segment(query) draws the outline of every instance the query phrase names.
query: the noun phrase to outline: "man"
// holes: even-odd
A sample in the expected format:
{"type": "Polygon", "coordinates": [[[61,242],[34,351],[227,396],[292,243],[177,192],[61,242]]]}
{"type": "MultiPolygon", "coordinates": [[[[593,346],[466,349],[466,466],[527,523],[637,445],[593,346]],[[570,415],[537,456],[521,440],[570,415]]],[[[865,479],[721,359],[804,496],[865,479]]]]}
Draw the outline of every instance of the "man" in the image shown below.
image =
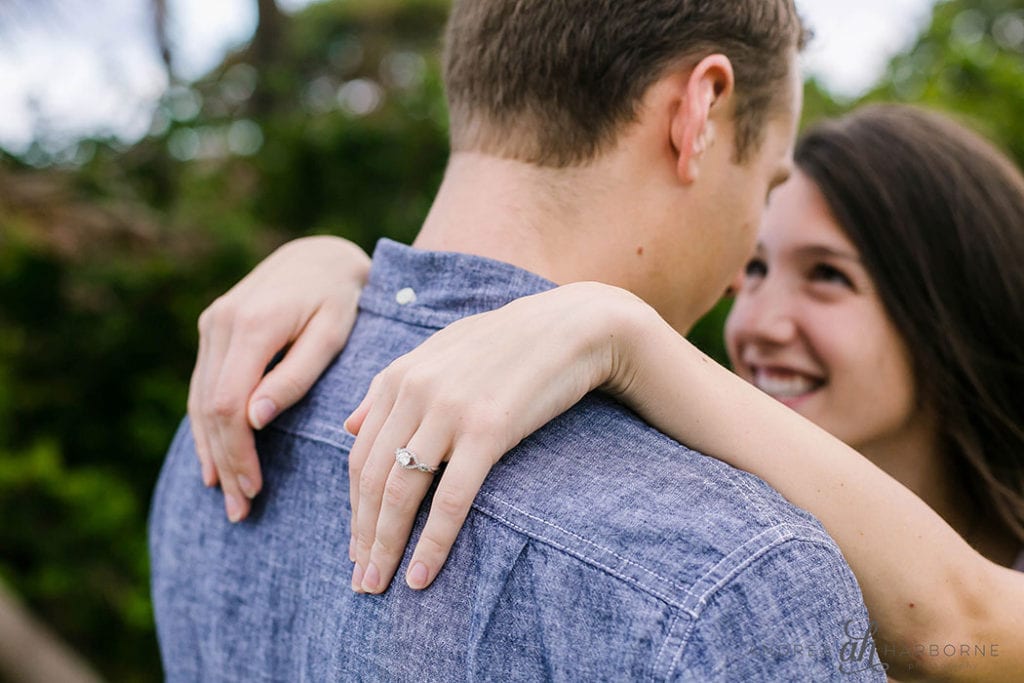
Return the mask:
{"type": "MultiPolygon", "coordinates": [[[[195,448],[186,423],[175,438],[154,501],[151,522],[154,600],[164,662],[169,680],[248,679],[295,680],[827,680],[840,672],[839,651],[867,618],[856,581],[821,526],[754,478],[688,450],[642,423],[614,402],[593,395],[515,450],[488,479],[444,568],[428,591],[416,592],[399,581],[381,594],[357,594],[350,589],[348,456],[353,440],[339,421],[355,408],[375,373],[436,330],[460,318],[563,283],[593,279],[624,287],[650,302],[676,329],[686,329],[714,302],[749,251],[766,195],[787,176],[800,99],[795,58],[803,33],[790,0],[467,0],[455,3],[447,32],[445,76],[451,116],[452,154],[446,176],[413,249],[385,241],[378,245],[356,328],[345,350],[304,401],[261,432],[258,443],[265,483],[248,520],[232,527],[218,511],[218,493],[199,486],[195,448]]],[[[229,500],[252,488],[229,471],[220,477],[229,500]]],[[[356,581],[371,593],[382,590],[367,574],[356,581]]],[[[853,677],[883,679],[870,668],[853,677]]]]}

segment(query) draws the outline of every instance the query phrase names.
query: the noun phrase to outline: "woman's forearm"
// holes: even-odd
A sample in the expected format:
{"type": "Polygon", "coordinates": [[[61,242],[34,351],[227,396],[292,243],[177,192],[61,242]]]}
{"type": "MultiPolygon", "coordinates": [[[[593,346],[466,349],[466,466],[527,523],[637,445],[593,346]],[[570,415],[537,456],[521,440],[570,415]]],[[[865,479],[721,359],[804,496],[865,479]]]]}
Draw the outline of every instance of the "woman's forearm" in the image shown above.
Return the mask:
{"type": "Polygon", "coordinates": [[[979,554],[917,496],[845,444],[711,360],[651,312],[643,314],[631,332],[620,339],[616,375],[607,386],[656,427],[692,447],[764,479],[792,503],[816,515],[837,542],[860,583],[871,617],[878,624],[877,647],[897,678],[909,679],[923,676],[945,680],[1017,680],[1024,669],[1024,648],[1015,647],[1024,637],[1024,576],[993,564],[979,554]],[[957,654],[949,657],[943,647],[954,643],[957,654]],[[974,645],[986,646],[987,656],[978,656],[974,645]],[[970,646],[971,656],[961,656],[961,644],[970,646]],[[939,645],[939,656],[933,656],[932,644],[939,645]]]}

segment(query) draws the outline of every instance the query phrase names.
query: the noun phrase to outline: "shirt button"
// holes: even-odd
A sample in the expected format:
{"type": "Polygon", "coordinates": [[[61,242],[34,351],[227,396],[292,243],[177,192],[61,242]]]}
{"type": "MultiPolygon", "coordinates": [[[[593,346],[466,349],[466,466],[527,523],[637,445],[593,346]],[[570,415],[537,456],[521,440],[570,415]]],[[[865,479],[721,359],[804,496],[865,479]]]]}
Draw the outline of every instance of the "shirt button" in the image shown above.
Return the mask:
{"type": "Polygon", "coordinates": [[[416,301],[416,292],[411,288],[403,288],[397,292],[395,299],[398,304],[403,305],[407,305],[416,301]]]}

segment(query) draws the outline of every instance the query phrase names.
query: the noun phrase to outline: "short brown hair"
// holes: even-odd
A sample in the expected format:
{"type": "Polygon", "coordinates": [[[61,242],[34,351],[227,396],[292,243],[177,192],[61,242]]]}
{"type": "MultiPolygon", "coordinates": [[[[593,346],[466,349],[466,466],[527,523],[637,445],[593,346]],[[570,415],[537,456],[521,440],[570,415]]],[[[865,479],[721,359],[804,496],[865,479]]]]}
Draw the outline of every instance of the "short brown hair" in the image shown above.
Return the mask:
{"type": "Polygon", "coordinates": [[[766,117],[779,104],[781,87],[791,71],[789,52],[805,43],[805,32],[791,0],[455,0],[446,31],[444,74],[450,114],[452,149],[485,152],[545,166],[562,167],[586,163],[613,144],[622,126],[634,120],[637,107],[648,88],[672,65],[697,61],[710,54],[723,53],[731,60],[736,80],[736,147],[739,160],[760,144],[766,117]]]}

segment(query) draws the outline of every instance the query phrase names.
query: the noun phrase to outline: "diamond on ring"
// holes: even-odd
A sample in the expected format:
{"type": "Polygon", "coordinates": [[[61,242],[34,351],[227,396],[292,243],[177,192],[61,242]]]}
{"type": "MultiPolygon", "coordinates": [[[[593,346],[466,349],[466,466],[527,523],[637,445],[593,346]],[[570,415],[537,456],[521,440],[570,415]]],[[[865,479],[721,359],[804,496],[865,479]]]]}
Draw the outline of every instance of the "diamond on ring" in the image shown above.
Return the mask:
{"type": "Polygon", "coordinates": [[[396,448],[395,455],[396,462],[401,469],[415,470],[431,474],[437,472],[438,468],[419,462],[414,452],[406,447],[396,448]]]}

